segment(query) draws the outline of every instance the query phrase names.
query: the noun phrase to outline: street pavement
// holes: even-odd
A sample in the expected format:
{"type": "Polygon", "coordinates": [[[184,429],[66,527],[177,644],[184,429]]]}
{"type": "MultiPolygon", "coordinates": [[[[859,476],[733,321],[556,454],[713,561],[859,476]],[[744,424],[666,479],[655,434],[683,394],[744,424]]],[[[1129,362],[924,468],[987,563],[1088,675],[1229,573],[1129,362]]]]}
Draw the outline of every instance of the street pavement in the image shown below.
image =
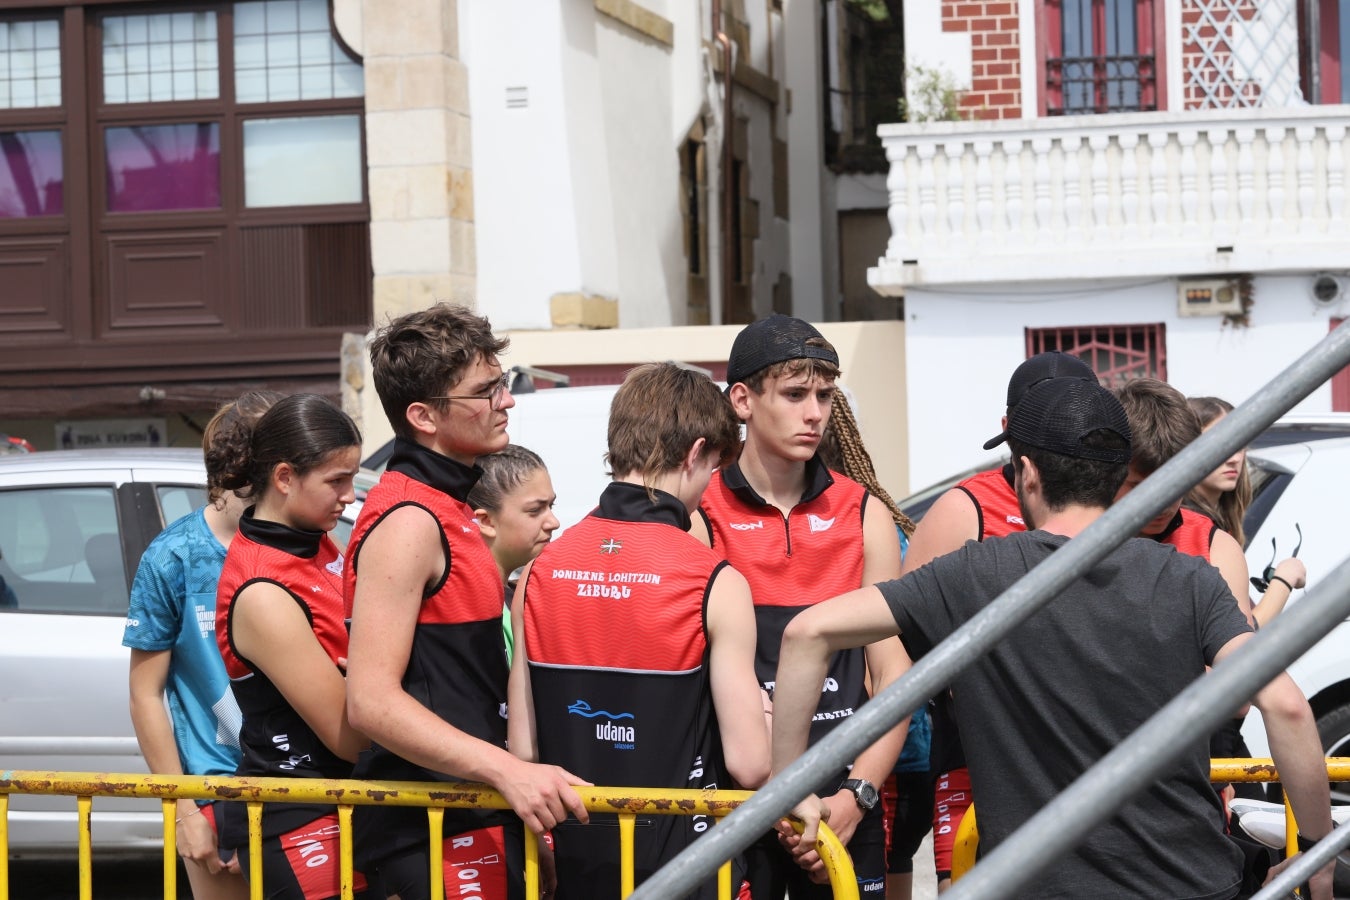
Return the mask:
{"type": "MultiPolygon", "coordinates": [[[[128,860],[100,861],[96,858],[93,866],[92,881],[92,896],[98,900],[156,900],[163,897],[162,869],[160,860],[128,860]]],[[[78,900],[78,866],[74,860],[28,860],[16,859],[9,862],[9,900],[78,900]]],[[[190,900],[191,896],[186,877],[180,865],[177,883],[179,900],[190,900]]]]}
{"type": "MultiPolygon", "coordinates": [[[[9,864],[10,884],[9,900],[78,900],[78,871],[74,861],[11,860],[9,864]]],[[[162,897],[161,863],[157,860],[117,861],[100,861],[95,859],[93,874],[93,896],[99,900],[157,900],[162,897]]],[[[932,837],[930,832],[915,858],[915,874],[912,900],[934,900],[937,896],[932,857],[932,837]]],[[[191,896],[186,877],[180,865],[178,880],[178,897],[182,900],[190,900],[191,896]]]]}

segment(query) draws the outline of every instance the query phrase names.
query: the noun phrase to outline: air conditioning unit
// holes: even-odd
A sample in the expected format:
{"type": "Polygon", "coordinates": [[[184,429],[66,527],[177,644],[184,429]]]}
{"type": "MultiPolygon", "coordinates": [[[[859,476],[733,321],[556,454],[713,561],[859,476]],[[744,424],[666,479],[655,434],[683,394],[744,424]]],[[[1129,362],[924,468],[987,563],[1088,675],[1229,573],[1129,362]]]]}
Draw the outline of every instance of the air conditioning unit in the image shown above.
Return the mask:
{"type": "Polygon", "coordinates": [[[1218,316],[1232,314],[1241,314],[1243,310],[1240,282],[1236,279],[1187,279],[1178,281],[1178,312],[1181,317],[1218,316]]]}

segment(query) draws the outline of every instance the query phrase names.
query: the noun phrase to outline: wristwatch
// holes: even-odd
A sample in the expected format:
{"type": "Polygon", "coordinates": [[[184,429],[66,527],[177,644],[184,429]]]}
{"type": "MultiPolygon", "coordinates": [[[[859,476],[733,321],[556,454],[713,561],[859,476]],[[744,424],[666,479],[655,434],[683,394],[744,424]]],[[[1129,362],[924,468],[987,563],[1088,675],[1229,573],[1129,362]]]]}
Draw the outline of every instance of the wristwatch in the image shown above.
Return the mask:
{"type": "Polygon", "coordinates": [[[841,788],[852,792],[855,797],[855,801],[859,808],[865,811],[873,809],[878,801],[878,793],[876,787],[870,782],[864,779],[849,779],[842,782],[841,788]]]}

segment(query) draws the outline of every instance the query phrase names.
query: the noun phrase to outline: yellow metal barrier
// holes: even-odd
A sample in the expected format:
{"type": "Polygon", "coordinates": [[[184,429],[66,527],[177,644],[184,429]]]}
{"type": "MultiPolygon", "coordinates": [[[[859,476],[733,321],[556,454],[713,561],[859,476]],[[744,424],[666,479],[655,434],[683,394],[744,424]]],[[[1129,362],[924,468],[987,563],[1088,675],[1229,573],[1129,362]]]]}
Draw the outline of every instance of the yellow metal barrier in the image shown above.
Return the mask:
{"type": "MultiPolygon", "coordinates": [[[[298,802],[334,804],[338,807],[341,898],[351,900],[353,893],[351,818],[353,806],[374,805],[428,808],[432,900],[444,900],[441,851],[445,808],[509,809],[501,794],[479,784],[201,776],[169,776],[13,770],[0,776],[0,900],[8,900],[8,799],[10,794],[75,795],[78,809],[80,899],[92,898],[92,849],[90,841],[90,815],[93,796],[161,799],[164,827],[164,897],[176,898],[175,800],[184,798],[246,802],[248,810],[250,850],[250,890],[253,900],[262,899],[261,815],[264,803],[298,802]]],[[[637,814],[725,816],[752,795],[747,791],[576,787],[587,811],[619,815],[622,898],[634,889],[633,827],[637,814]]],[[[857,900],[858,892],[851,860],[836,836],[822,823],[818,848],[837,900],[857,900]]],[[[528,900],[539,899],[538,838],[525,830],[525,875],[528,900]]],[[[719,870],[719,896],[725,900],[732,896],[730,861],[719,870]]]]}
{"type": "MultiPolygon", "coordinates": [[[[1215,758],[1211,760],[1211,781],[1216,783],[1233,782],[1278,782],[1280,778],[1271,758],[1235,759],[1215,758]]],[[[978,833],[972,804],[959,825],[952,856],[952,880],[956,881],[974,866],[977,852],[978,833]]],[[[1331,782],[1350,781],[1350,757],[1335,757],[1326,759],[1328,778],[1331,782]]],[[[1291,807],[1285,796],[1286,836],[1286,852],[1290,855],[1297,853],[1297,827],[1291,807]]]]}

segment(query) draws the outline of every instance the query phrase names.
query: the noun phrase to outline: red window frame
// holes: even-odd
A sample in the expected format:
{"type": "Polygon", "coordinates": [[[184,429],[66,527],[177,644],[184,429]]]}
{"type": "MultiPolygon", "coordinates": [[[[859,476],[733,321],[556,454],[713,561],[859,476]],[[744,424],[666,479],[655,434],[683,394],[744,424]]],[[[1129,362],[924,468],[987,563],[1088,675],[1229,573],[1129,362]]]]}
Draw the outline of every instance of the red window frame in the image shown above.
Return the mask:
{"type": "Polygon", "coordinates": [[[1341,47],[1340,20],[1340,4],[1335,0],[1318,0],[1318,40],[1314,44],[1308,31],[1305,3],[1300,2],[1296,6],[1300,53],[1304,61],[1300,66],[1300,83],[1304,98],[1315,104],[1337,104],[1350,101],[1342,89],[1342,71],[1346,61],[1341,58],[1343,52],[1350,48],[1341,47]],[[1311,72],[1309,63],[1315,50],[1319,72],[1317,96],[1311,87],[1311,72]]]}
{"type": "MultiPolygon", "coordinates": [[[[1166,39],[1162,3],[1154,0],[1134,0],[1137,41],[1135,57],[1150,60],[1151,78],[1140,77],[1140,110],[1166,110],[1166,39]]],[[[1038,109],[1041,116],[1064,114],[1063,88],[1049,77],[1052,62],[1063,57],[1063,0],[1047,0],[1037,5],[1037,33],[1042,36],[1037,42],[1037,68],[1042,88],[1038,93],[1038,109]]],[[[1106,41],[1105,0],[1091,0],[1094,51],[1104,50],[1106,41]]],[[[1097,113],[1115,111],[1098,104],[1097,113]]]]}
{"type": "MultiPolygon", "coordinates": [[[[1332,394],[1332,412],[1350,412],[1350,365],[1335,373],[1330,379],[1332,394]]],[[[1330,330],[1334,331],[1338,327],[1344,322],[1344,318],[1333,317],[1330,321],[1330,330]]]]}
{"type": "Polygon", "coordinates": [[[1089,364],[1103,384],[1110,387],[1132,378],[1145,376],[1167,381],[1165,322],[1127,324],[1067,326],[1025,329],[1026,353],[1028,358],[1042,352],[1057,350],[1077,356],[1089,364]]]}

